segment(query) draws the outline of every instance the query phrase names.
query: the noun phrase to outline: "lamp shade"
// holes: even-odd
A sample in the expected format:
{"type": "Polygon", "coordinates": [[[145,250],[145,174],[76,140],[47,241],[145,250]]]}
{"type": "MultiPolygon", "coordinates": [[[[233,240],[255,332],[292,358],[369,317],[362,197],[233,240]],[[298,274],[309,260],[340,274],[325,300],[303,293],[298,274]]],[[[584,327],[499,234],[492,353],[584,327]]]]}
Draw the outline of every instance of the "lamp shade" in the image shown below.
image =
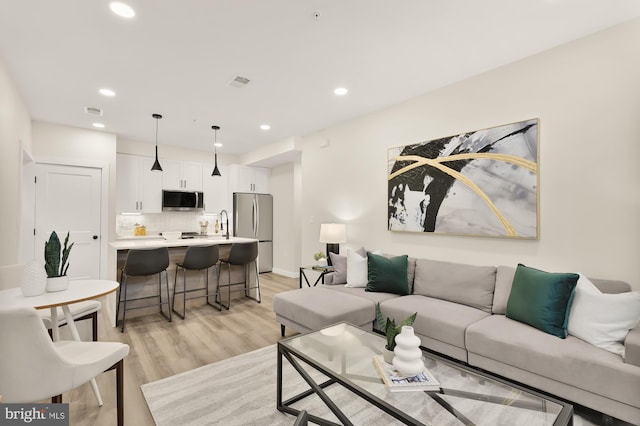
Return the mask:
{"type": "Polygon", "coordinates": [[[346,243],[346,224],[330,223],[326,223],[321,225],[319,242],[324,243],[332,244],[339,243],[346,243]]]}

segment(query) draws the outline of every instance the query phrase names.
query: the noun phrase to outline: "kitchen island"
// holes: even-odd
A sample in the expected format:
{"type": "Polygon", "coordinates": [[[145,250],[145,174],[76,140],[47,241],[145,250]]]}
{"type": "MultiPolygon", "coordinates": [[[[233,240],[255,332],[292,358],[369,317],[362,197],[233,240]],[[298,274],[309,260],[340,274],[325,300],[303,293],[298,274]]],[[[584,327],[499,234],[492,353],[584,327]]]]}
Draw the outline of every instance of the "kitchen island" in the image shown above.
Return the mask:
{"type": "MultiPolygon", "coordinates": [[[[250,238],[232,237],[227,239],[223,236],[214,236],[167,240],[159,236],[155,238],[149,236],[143,237],[131,237],[120,239],[110,243],[110,247],[117,251],[117,278],[120,279],[120,273],[125,263],[128,251],[132,249],[150,249],[162,247],[167,247],[169,251],[170,263],[167,269],[170,294],[173,302],[173,289],[176,282],[175,277],[175,263],[183,261],[188,246],[219,245],[220,258],[228,256],[232,243],[246,243],[258,241],[250,238]]],[[[149,295],[157,294],[158,279],[157,275],[145,277],[128,277],[128,298],[131,299],[149,295]]],[[[186,271],[187,289],[204,287],[205,283],[204,271],[186,271]]],[[[232,266],[231,273],[231,283],[239,283],[231,290],[242,289],[244,285],[245,268],[241,266],[232,266]]],[[[131,310],[127,312],[127,319],[158,313],[158,307],[150,307],[131,310]]],[[[217,278],[217,272],[215,268],[209,268],[209,294],[215,294],[217,278]]],[[[187,311],[190,307],[206,304],[206,298],[198,298],[187,301],[187,311]]],[[[249,272],[247,276],[247,285],[255,283],[256,277],[254,268],[247,268],[249,272]]],[[[227,265],[220,276],[220,282],[224,284],[228,283],[227,265]]],[[[242,290],[231,294],[233,300],[235,294],[237,298],[245,296],[242,290]]],[[[177,281],[178,289],[182,289],[182,272],[177,281]]],[[[206,294],[202,291],[192,293],[187,297],[193,297],[206,294]]],[[[182,295],[176,295],[177,303],[182,303],[182,295]]],[[[251,297],[256,297],[255,290],[251,290],[251,297]]],[[[135,306],[135,302],[128,302],[128,307],[135,306]]],[[[225,289],[222,294],[224,301],[227,293],[225,289]]],[[[174,320],[182,320],[177,316],[173,316],[174,320]]],[[[142,301],[141,304],[146,304],[150,301],[142,301]]],[[[212,297],[211,302],[215,301],[212,297]]]]}

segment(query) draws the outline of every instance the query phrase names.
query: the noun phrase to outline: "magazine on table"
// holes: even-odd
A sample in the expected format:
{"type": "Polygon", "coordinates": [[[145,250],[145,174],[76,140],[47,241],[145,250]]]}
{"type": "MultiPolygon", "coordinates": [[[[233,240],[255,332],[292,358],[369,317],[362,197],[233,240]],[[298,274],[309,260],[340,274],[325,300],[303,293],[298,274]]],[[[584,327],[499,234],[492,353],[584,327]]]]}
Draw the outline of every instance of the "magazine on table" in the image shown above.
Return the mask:
{"type": "Polygon", "coordinates": [[[406,376],[401,374],[390,364],[386,363],[383,359],[382,355],[374,355],[373,362],[377,370],[385,385],[390,392],[417,391],[440,391],[440,384],[430,372],[425,368],[422,373],[414,376],[406,376]]]}

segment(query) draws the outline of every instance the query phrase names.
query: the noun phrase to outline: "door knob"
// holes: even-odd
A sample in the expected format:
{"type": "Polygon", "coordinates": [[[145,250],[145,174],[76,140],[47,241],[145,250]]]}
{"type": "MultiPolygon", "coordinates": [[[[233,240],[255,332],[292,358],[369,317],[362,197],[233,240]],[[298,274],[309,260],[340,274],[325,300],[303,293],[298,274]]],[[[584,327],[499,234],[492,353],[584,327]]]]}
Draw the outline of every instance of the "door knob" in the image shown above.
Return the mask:
{"type": "Polygon", "coordinates": [[[99,239],[98,238],[98,235],[93,235],[92,239],[93,238],[95,240],[99,239]]]}

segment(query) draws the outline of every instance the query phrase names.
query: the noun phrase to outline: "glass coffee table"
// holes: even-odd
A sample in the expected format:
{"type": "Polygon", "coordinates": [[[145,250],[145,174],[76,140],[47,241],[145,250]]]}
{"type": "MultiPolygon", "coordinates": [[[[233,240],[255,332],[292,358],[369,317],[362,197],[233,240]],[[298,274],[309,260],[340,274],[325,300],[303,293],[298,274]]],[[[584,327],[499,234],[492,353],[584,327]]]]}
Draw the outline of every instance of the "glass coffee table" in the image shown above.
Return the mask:
{"type": "Polygon", "coordinates": [[[342,425],[364,424],[368,426],[396,424],[425,425],[573,425],[573,405],[546,396],[427,352],[423,352],[425,366],[441,384],[439,391],[388,392],[373,363],[373,356],[380,354],[385,342],[384,337],[343,322],[324,329],[284,339],[278,342],[277,377],[277,410],[297,416],[301,410],[307,411],[311,422],[323,425],[342,425]]]}

